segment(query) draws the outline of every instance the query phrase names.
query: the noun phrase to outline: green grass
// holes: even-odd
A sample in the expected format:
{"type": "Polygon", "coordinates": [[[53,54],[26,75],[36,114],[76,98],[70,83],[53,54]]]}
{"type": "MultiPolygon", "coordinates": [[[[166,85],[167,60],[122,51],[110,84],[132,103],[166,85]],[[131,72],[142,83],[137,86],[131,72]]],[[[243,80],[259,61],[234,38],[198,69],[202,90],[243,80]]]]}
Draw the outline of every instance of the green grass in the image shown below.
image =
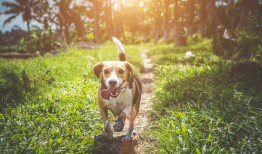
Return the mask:
{"type": "MultiPolygon", "coordinates": [[[[237,63],[233,61],[220,59],[211,52],[211,41],[207,39],[198,39],[198,43],[191,38],[187,47],[177,47],[172,44],[145,44],[125,46],[127,53],[127,60],[134,64],[138,75],[143,65],[139,54],[144,48],[148,48],[150,57],[156,65],[155,70],[156,77],[155,96],[152,114],[153,121],[151,129],[147,136],[154,146],[148,149],[148,153],[259,153],[262,149],[262,123],[261,119],[262,113],[262,82],[259,77],[257,81],[248,80],[244,77],[238,76],[231,73],[231,68],[237,63]],[[186,51],[192,51],[194,56],[189,58],[184,57],[186,51]]],[[[95,139],[103,132],[103,125],[99,114],[97,102],[97,89],[99,85],[99,81],[93,73],[93,65],[99,61],[110,60],[118,60],[116,48],[112,43],[106,43],[100,49],[84,50],[71,48],[55,56],[48,56],[25,60],[10,60],[0,59],[0,144],[0,153],[92,153],[96,152],[95,139]]]]}
{"type": "Polygon", "coordinates": [[[153,122],[152,129],[148,132],[149,138],[153,138],[155,146],[149,149],[149,153],[252,153],[250,152],[258,153],[261,151],[262,143],[262,104],[262,80],[250,81],[232,74],[231,69],[235,62],[223,60],[211,53],[211,40],[203,40],[197,44],[192,43],[187,47],[176,47],[172,44],[155,46],[150,49],[150,54],[153,60],[157,65],[155,69],[156,77],[156,81],[155,98],[153,108],[153,122]],[[195,55],[189,59],[184,56],[186,51],[191,51],[195,55]]]}
{"type": "MultiPolygon", "coordinates": [[[[0,59],[0,95],[1,99],[0,128],[0,153],[88,153],[94,144],[94,137],[102,132],[103,126],[98,110],[97,99],[97,91],[99,83],[93,72],[93,65],[99,61],[112,60],[118,60],[116,48],[111,42],[102,46],[101,49],[85,50],[71,48],[56,56],[48,56],[25,60],[10,60],[0,59]]],[[[139,55],[143,47],[129,46],[125,46],[127,55],[127,59],[133,63],[137,72],[141,70],[142,62],[139,55]]]]}

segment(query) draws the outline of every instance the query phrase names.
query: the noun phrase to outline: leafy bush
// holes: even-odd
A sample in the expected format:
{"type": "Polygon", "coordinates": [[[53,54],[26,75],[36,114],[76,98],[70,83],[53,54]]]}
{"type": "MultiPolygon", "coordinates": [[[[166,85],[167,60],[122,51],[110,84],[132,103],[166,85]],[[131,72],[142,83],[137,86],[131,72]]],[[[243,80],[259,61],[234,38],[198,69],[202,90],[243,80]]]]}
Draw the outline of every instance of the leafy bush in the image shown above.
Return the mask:
{"type": "Polygon", "coordinates": [[[239,31],[237,37],[237,41],[238,57],[243,58],[252,58],[252,56],[256,58],[256,57],[258,54],[259,50],[259,46],[261,46],[262,38],[261,40],[261,35],[259,35],[256,33],[252,31],[246,30],[241,30],[243,31],[239,31]]]}
{"type": "Polygon", "coordinates": [[[239,60],[244,59],[257,60],[261,60],[261,44],[262,40],[260,36],[261,36],[261,32],[253,31],[249,29],[243,29],[245,30],[237,31],[236,34],[236,38],[226,39],[222,37],[222,34],[217,34],[213,37],[213,41],[212,46],[214,54],[227,59],[234,59],[239,60]]]}
{"type": "Polygon", "coordinates": [[[60,41],[54,39],[54,35],[51,29],[47,30],[38,30],[33,32],[32,35],[33,40],[31,45],[34,50],[35,51],[39,51],[43,53],[50,52],[52,51],[50,50],[55,50],[56,48],[61,47],[61,42],[58,42],[60,41]]]}

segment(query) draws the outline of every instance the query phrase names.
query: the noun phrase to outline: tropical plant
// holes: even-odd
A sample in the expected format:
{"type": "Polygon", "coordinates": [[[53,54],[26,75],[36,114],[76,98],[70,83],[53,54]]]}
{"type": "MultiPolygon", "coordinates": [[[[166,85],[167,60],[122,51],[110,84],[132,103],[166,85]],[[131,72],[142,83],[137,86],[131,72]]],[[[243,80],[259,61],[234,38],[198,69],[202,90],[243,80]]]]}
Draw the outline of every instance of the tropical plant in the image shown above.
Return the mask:
{"type": "MultiPolygon", "coordinates": [[[[31,22],[35,17],[33,12],[32,9],[37,3],[39,1],[29,0],[16,0],[13,2],[6,1],[2,3],[2,6],[7,7],[8,9],[2,13],[6,15],[12,15],[6,19],[3,24],[3,26],[4,26],[9,23],[14,19],[20,15],[22,15],[22,19],[26,22],[27,26],[29,45],[31,41],[30,34],[30,26],[31,22]]],[[[30,46],[28,46],[29,51],[30,50],[30,46]]]]}

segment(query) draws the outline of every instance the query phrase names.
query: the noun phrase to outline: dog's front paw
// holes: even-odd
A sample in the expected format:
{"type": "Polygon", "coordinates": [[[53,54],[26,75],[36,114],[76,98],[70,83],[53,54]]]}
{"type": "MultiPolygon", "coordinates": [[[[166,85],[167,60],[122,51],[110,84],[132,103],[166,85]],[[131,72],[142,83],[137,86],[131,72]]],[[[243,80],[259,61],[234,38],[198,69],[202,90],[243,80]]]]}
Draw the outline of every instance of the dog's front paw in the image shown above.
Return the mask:
{"type": "Polygon", "coordinates": [[[121,118],[118,118],[114,125],[113,126],[114,130],[117,132],[118,132],[122,131],[124,127],[124,123],[121,118]]]}
{"type": "Polygon", "coordinates": [[[126,135],[126,136],[122,138],[123,143],[124,142],[128,142],[132,140],[132,137],[130,135],[126,135]]]}

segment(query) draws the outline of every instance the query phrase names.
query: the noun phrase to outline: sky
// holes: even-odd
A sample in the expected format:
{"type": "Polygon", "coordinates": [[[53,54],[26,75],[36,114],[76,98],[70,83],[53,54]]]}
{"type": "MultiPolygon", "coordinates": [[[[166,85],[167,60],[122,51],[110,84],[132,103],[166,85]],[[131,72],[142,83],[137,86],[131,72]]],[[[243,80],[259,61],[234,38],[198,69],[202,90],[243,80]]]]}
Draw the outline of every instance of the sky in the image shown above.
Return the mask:
{"type": "MultiPolygon", "coordinates": [[[[26,30],[27,30],[26,21],[25,23],[22,19],[22,16],[20,15],[16,17],[18,18],[14,19],[13,20],[13,21],[9,23],[4,26],[3,25],[4,21],[10,16],[4,15],[0,15],[0,29],[2,32],[11,31],[12,28],[17,25],[18,26],[23,29],[26,30]]],[[[16,0],[0,0],[0,12],[2,12],[6,10],[7,8],[3,6],[2,5],[3,2],[6,1],[10,2],[14,2],[16,0]]],[[[35,25],[40,26],[36,21],[32,21],[31,24],[31,26],[35,25]]],[[[48,0],[51,5],[53,2],[53,0],[48,0]]],[[[79,2],[84,1],[86,0],[76,0],[76,2],[79,2]]],[[[114,0],[112,1],[116,1],[118,0],[114,0]]]]}
{"type": "MultiPolygon", "coordinates": [[[[13,21],[9,23],[4,26],[3,25],[4,21],[10,16],[4,15],[0,15],[0,29],[2,32],[11,31],[12,28],[16,25],[25,30],[27,30],[26,21],[25,23],[22,19],[22,16],[20,15],[16,17],[18,18],[14,19],[13,20],[13,21]]],[[[14,2],[16,0],[0,0],[0,12],[2,12],[6,10],[7,8],[3,6],[2,7],[2,3],[6,1],[10,2],[14,2]]],[[[36,21],[32,21],[31,23],[31,27],[33,25],[41,26],[36,21]]],[[[53,3],[52,1],[54,0],[49,0],[49,3],[51,4],[53,3]]],[[[76,2],[80,1],[84,1],[82,0],[76,0],[76,2]]]]}
{"type": "MultiPolygon", "coordinates": [[[[4,15],[0,15],[0,29],[2,32],[11,31],[12,28],[16,25],[17,25],[23,29],[26,30],[27,28],[26,29],[26,24],[27,23],[23,22],[21,15],[19,16],[11,22],[7,24],[3,27],[3,24],[4,22],[9,16],[4,15]]],[[[2,2],[7,1],[12,2],[15,0],[0,0],[0,12],[4,12],[2,11],[6,10],[6,8],[2,6],[2,2]]],[[[37,22],[32,22],[32,23],[31,25],[37,24],[35,23],[37,22]]]]}
{"type": "MultiPolygon", "coordinates": [[[[18,26],[23,29],[26,30],[27,30],[26,25],[26,23],[22,20],[22,16],[20,15],[16,17],[18,18],[13,19],[13,21],[9,23],[4,26],[3,25],[4,21],[10,16],[4,15],[0,15],[0,29],[2,32],[11,31],[12,28],[17,25],[18,26]]],[[[2,12],[6,10],[8,8],[6,8],[1,4],[5,1],[13,2],[16,0],[0,0],[0,12],[2,12]]],[[[31,26],[34,25],[38,25],[39,27],[39,23],[35,22],[37,21],[32,21],[31,26]]],[[[123,3],[133,2],[132,1],[132,0],[124,0],[123,3]]],[[[117,3],[118,0],[111,0],[115,3],[117,3]]],[[[78,1],[84,1],[82,0],[75,0],[78,1]]],[[[52,2],[52,0],[49,0],[49,2],[52,2]]]]}

